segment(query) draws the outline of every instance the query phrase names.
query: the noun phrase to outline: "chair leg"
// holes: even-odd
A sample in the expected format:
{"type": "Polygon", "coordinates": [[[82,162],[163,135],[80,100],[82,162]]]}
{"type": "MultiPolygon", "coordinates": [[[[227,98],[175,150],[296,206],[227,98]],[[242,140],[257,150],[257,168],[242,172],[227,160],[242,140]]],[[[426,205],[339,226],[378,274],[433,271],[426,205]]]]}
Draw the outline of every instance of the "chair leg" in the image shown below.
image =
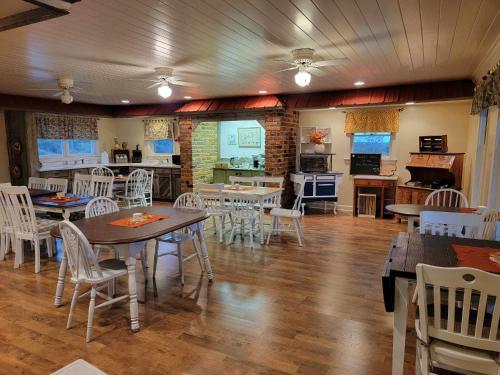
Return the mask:
{"type": "Polygon", "coordinates": [[[218,227],[219,235],[219,242],[222,243],[223,241],[224,223],[224,216],[219,216],[219,223],[218,227]]]}
{"type": "Polygon", "coordinates": [[[202,272],[204,271],[204,268],[202,258],[200,253],[200,249],[198,248],[198,244],[196,243],[196,239],[193,235],[193,237],[192,241],[196,256],[202,272]]]}
{"type": "Polygon", "coordinates": [[[52,237],[48,237],[47,239],[46,237],[47,250],[48,256],[51,257],[54,255],[54,238],[52,237]]]}
{"type": "Polygon", "coordinates": [[[214,232],[215,234],[217,231],[217,225],[215,217],[216,216],[212,216],[212,224],[214,232]]]}
{"type": "Polygon", "coordinates": [[[90,302],[89,305],[88,314],[87,329],[86,338],[86,342],[90,342],[92,334],[93,330],[93,321],[95,306],[96,290],[94,285],[92,285],[90,302]]]}
{"type": "Polygon", "coordinates": [[[67,329],[70,329],[72,324],[73,314],[74,316],[74,310],[76,306],[78,299],[79,287],[79,283],[76,283],[75,285],[73,294],[71,302],[70,309],[68,317],[67,325],[67,329]]]}
{"type": "Polygon", "coordinates": [[[40,242],[41,241],[38,240],[34,241],[35,255],[35,273],[39,273],[40,271],[40,242]]]}
{"type": "Polygon", "coordinates": [[[298,219],[294,218],[293,221],[293,222],[295,229],[299,245],[300,246],[302,246],[302,239],[300,233],[300,222],[299,224],[298,219]]]}
{"type": "Polygon", "coordinates": [[[253,236],[254,222],[256,222],[252,219],[250,219],[249,222],[249,229],[250,243],[252,249],[254,246],[253,236]]]}
{"type": "Polygon", "coordinates": [[[156,241],[155,248],[153,264],[153,279],[155,279],[156,272],[158,259],[159,243],[159,241],[156,241]]]}
{"type": "Polygon", "coordinates": [[[269,232],[266,243],[268,245],[270,241],[271,235],[272,237],[273,233],[274,235],[277,228],[276,226],[277,218],[276,216],[272,216],[271,230],[269,232]]]}
{"type": "Polygon", "coordinates": [[[3,261],[5,257],[7,245],[8,239],[7,241],[7,236],[9,236],[5,233],[1,233],[3,234],[0,234],[0,261],[3,261]]]}
{"type": "Polygon", "coordinates": [[[14,241],[15,260],[14,264],[14,268],[19,268],[22,263],[23,265],[24,261],[23,241],[23,240],[15,238],[14,241]]]}
{"type": "Polygon", "coordinates": [[[228,245],[233,243],[234,241],[236,226],[236,221],[234,221],[232,225],[232,227],[230,235],[230,239],[228,243],[228,245]]]}
{"type": "Polygon", "coordinates": [[[177,246],[177,251],[178,263],[179,273],[181,285],[184,285],[184,278],[183,259],[182,248],[180,243],[178,243],[177,246]]]}

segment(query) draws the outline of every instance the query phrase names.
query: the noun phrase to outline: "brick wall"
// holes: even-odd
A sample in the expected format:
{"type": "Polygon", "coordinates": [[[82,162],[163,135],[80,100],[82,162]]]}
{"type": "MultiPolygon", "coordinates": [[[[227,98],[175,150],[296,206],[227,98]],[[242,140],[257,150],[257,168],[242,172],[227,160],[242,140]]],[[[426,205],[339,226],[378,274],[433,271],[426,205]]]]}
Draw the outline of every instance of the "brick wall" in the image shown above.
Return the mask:
{"type": "Polygon", "coordinates": [[[282,195],[282,204],[285,208],[293,205],[294,196],[293,191],[293,184],[289,181],[290,174],[296,171],[296,150],[297,134],[299,123],[299,115],[297,111],[285,110],[266,111],[264,122],[264,126],[266,131],[266,145],[265,149],[266,167],[266,175],[273,176],[285,176],[284,191],[282,195]]]}
{"type": "MultiPolygon", "coordinates": [[[[266,160],[266,175],[273,176],[285,176],[285,190],[282,197],[283,207],[290,207],[293,203],[293,186],[289,180],[289,174],[295,172],[296,164],[296,146],[299,121],[299,115],[297,111],[279,109],[251,114],[247,112],[224,116],[222,119],[220,114],[211,114],[207,122],[240,118],[250,119],[255,118],[263,119],[262,123],[266,132],[265,156],[266,160]]],[[[199,172],[198,164],[201,160],[193,143],[198,141],[198,131],[205,132],[204,126],[198,130],[198,126],[194,126],[195,121],[189,116],[181,116],[179,120],[181,161],[181,182],[182,192],[192,191],[193,179],[203,179],[208,178],[199,172]]],[[[217,142],[211,150],[206,149],[206,153],[212,151],[217,159],[217,142]]],[[[209,174],[213,173],[211,164],[209,174]]]]}
{"type": "Polygon", "coordinates": [[[218,122],[199,122],[194,127],[192,137],[192,176],[193,184],[202,183],[211,183],[213,178],[213,169],[218,159],[218,122]]]}
{"type": "Polygon", "coordinates": [[[180,153],[181,157],[181,191],[182,193],[191,191],[193,186],[192,163],[192,138],[193,122],[192,117],[188,116],[183,116],[179,118],[180,153]]]}

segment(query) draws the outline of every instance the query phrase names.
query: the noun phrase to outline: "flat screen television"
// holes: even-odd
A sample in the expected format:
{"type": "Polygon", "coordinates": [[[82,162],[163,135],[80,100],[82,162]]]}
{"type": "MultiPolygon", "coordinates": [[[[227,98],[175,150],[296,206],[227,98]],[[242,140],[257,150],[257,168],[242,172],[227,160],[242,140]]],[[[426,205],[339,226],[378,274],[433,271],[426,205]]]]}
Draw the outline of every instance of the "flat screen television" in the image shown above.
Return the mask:
{"type": "Polygon", "coordinates": [[[350,159],[350,175],[380,175],[381,158],[381,154],[360,154],[352,153],[350,159]]]}

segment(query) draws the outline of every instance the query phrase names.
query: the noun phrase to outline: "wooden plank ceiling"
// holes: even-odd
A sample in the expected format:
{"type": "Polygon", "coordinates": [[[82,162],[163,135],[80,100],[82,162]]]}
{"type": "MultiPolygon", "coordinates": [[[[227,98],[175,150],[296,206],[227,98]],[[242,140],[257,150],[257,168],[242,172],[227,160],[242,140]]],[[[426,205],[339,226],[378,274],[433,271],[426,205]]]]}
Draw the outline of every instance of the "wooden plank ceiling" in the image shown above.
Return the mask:
{"type": "Polygon", "coordinates": [[[74,95],[77,101],[102,104],[120,104],[121,99],[128,99],[133,104],[175,102],[188,95],[195,99],[255,95],[261,90],[274,94],[310,92],[353,88],[353,81],[364,80],[367,88],[415,82],[469,78],[478,74],[475,69],[499,58],[490,52],[500,41],[500,0],[197,0],[84,0],[71,6],[71,15],[0,33],[0,93],[50,98],[52,91],[31,91],[30,88],[56,88],[57,76],[70,76],[83,91],[74,95]],[[274,60],[288,58],[292,48],[315,48],[318,59],[347,58],[352,62],[347,65],[324,68],[328,74],[323,77],[313,77],[310,87],[302,89],[295,85],[292,72],[272,73],[289,66],[274,60]],[[175,75],[200,86],[191,88],[173,86],[174,94],[166,100],[159,98],[154,89],[147,89],[148,82],[132,80],[138,78],[154,78],[153,68],[158,66],[172,67],[175,75]]]}

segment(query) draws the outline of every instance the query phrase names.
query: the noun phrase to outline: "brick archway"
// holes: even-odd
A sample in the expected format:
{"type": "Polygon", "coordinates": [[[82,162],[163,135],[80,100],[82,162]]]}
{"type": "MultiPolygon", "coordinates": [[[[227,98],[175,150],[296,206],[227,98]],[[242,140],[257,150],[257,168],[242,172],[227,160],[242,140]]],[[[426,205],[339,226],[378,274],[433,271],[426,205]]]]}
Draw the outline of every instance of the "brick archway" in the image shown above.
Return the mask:
{"type": "Polygon", "coordinates": [[[266,175],[273,176],[285,176],[285,188],[282,198],[283,206],[289,206],[293,200],[293,187],[289,180],[289,174],[296,171],[297,134],[299,123],[299,113],[296,111],[281,109],[274,109],[257,113],[243,112],[228,114],[218,114],[204,115],[203,120],[190,116],[180,116],[179,121],[181,162],[181,192],[192,191],[193,185],[193,132],[199,122],[210,121],[216,121],[232,119],[257,119],[263,125],[266,134],[265,155],[266,160],[265,167],[266,175]]]}

